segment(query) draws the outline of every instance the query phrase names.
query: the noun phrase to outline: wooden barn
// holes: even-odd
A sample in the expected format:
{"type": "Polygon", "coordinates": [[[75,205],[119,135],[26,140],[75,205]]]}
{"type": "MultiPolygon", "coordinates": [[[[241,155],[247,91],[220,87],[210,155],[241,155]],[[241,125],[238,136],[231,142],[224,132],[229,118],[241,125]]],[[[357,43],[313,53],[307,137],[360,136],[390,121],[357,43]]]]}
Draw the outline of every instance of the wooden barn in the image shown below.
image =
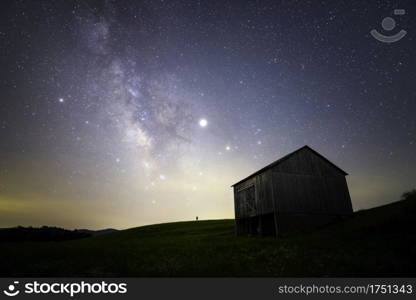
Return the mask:
{"type": "Polygon", "coordinates": [[[346,179],[347,173],[338,167],[323,156],[308,146],[304,146],[241,180],[233,185],[235,210],[236,228],[237,235],[271,235],[280,236],[295,231],[302,231],[318,227],[344,217],[352,215],[352,206],[346,179]]]}

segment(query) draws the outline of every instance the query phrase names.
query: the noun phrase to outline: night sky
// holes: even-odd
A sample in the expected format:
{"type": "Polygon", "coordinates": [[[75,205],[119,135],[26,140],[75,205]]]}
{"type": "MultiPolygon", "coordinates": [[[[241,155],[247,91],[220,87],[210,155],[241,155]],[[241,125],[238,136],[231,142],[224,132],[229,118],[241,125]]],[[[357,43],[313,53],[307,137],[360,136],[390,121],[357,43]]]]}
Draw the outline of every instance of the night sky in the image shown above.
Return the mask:
{"type": "Polygon", "coordinates": [[[54,225],[69,228],[121,228],[180,220],[232,218],[234,214],[233,194],[230,185],[306,143],[349,173],[348,181],[354,209],[359,210],[398,200],[403,192],[415,187],[416,169],[416,1],[107,1],[2,1],[0,8],[0,227],[54,225]],[[389,44],[375,40],[369,32],[373,29],[390,36],[403,28],[408,33],[401,41],[389,44]],[[381,22],[386,16],[396,20],[396,27],[390,32],[382,28],[381,22]],[[393,15],[393,9],[406,9],[406,15],[393,15]]]}

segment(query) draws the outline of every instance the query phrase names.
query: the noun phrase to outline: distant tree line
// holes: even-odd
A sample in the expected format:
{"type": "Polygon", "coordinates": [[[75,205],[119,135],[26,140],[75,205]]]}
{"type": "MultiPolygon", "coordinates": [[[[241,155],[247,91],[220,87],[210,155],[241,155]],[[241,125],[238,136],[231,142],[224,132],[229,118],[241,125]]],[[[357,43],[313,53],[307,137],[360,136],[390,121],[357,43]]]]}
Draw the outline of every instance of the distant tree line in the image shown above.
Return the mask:
{"type": "Polygon", "coordinates": [[[416,199],[416,189],[413,189],[413,190],[406,192],[403,194],[402,195],[402,200],[415,199],[416,199]]]}
{"type": "Polygon", "coordinates": [[[404,201],[408,202],[409,204],[404,213],[409,215],[409,214],[414,216],[412,217],[416,217],[416,189],[413,189],[413,190],[406,192],[403,194],[402,195],[401,200],[404,201]]]}
{"type": "Polygon", "coordinates": [[[25,227],[19,226],[17,227],[0,229],[0,242],[12,242],[41,241],[61,241],[77,239],[90,237],[92,235],[90,233],[84,232],[77,230],[68,230],[61,228],[55,227],[43,226],[39,228],[31,227],[25,227]]]}

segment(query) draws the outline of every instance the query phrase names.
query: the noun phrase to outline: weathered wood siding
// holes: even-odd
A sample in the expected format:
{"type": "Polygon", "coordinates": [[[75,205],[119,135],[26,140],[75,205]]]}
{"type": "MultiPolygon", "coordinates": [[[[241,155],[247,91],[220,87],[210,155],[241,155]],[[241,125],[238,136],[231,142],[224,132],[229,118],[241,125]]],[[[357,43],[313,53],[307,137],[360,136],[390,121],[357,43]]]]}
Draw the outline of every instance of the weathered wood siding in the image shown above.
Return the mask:
{"type": "Polygon", "coordinates": [[[234,187],[235,211],[236,218],[242,218],[251,217],[255,215],[263,215],[274,211],[273,207],[272,196],[271,174],[272,170],[267,170],[267,171],[245,181],[239,184],[234,187]],[[252,206],[249,202],[246,191],[252,187],[254,187],[255,199],[255,208],[256,212],[253,214],[252,206]]]}
{"type": "Polygon", "coordinates": [[[302,149],[302,150],[294,154],[289,158],[285,160],[273,167],[274,172],[290,173],[301,174],[305,174],[317,176],[333,177],[334,176],[345,176],[342,172],[320,157],[307,149],[302,149]]]}
{"type": "Polygon", "coordinates": [[[235,217],[238,218],[246,218],[250,217],[249,206],[246,191],[252,187],[254,187],[254,193],[256,193],[257,192],[255,186],[255,178],[253,177],[235,186],[234,187],[234,191],[235,213],[235,217]]]}
{"type": "Polygon", "coordinates": [[[280,173],[274,173],[273,188],[274,188],[276,209],[278,213],[297,213],[320,214],[348,214],[352,213],[352,209],[348,191],[346,184],[345,177],[341,176],[333,177],[320,177],[300,174],[280,173]]]}
{"type": "Polygon", "coordinates": [[[351,199],[349,194],[345,175],[322,158],[310,151],[304,149],[276,166],[272,168],[273,176],[273,186],[275,206],[278,213],[308,213],[331,214],[348,214],[352,213],[351,199]]]}
{"type": "Polygon", "coordinates": [[[272,181],[271,179],[272,171],[268,170],[256,176],[255,185],[257,190],[258,212],[259,215],[263,215],[274,212],[273,206],[272,197],[272,181]]]}

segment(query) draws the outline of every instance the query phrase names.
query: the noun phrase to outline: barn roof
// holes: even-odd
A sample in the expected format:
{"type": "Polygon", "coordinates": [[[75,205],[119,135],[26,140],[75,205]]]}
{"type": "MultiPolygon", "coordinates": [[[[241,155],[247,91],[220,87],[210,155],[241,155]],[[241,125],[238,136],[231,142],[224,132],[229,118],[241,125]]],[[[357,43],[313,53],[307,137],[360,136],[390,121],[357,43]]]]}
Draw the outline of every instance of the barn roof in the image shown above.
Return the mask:
{"type": "Polygon", "coordinates": [[[246,180],[263,172],[270,168],[271,168],[279,164],[289,158],[293,155],[299,152],[304,149],[306,149],[312,152],[327,162],[335,168],[345,175],[349,175],[347,173],[339,167],[330,161],[322,155],[307,145],[304,146],[288,154],[268,165],[250,175],[239,181],[231,186],[232,187],[246,180]]]}

